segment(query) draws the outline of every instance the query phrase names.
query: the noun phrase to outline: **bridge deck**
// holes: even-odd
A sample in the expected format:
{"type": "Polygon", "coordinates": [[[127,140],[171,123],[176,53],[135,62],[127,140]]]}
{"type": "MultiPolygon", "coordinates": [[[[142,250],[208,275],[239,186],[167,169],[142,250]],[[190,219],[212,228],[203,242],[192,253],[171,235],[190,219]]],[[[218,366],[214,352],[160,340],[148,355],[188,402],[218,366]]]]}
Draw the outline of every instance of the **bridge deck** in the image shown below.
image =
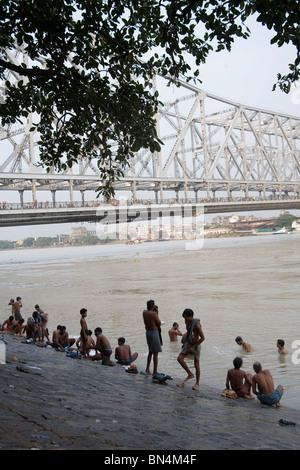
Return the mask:
{"type": "Polygon", "coordinates": [[[123,222],[129,222],[137,218],[140,220],[150,220],[155,219],[161,215],[165,216],[179,213],[184,216],[201,212],[205,214],[236,212],[283,210],[292,210],[300,209],[300,199],[286,199],[288,200],[248,201],[222,202],[209,202],[201,203],[197,202],[172,204],[165,203],[161,204],[136,204],[129,206],[116,206],[103,204],[95,207],[78,207],[32,208],[15,209],[9,208],[0,210],[0,227],[32,225],[68,223],[93,222],[101,222],[108,224],[123,222]]]}

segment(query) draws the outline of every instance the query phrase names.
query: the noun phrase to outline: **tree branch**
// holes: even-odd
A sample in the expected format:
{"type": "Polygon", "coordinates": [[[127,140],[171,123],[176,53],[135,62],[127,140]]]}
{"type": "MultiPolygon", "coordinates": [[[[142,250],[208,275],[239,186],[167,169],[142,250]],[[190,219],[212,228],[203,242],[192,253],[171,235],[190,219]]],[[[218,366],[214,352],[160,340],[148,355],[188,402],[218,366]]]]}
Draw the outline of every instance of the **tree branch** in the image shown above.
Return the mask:
{"type": "Polygon", "coordinates": [[[13,71],[17,73],[22,76],[32,77],[39,76],[49,77],[53,77],[58,75],[57,73],[51,70],[47,69],[41,69],[37,67],[30,68],[26,68],[12,63],[11,62],[0,59],[0,67],[13,71]]]}

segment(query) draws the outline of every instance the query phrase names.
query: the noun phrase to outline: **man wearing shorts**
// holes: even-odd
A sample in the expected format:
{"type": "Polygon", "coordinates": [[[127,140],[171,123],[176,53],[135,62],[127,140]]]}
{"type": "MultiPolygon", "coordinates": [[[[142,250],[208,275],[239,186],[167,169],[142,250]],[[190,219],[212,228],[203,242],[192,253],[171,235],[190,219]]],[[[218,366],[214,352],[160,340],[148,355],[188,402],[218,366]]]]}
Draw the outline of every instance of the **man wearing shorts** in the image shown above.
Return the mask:
{"type": "Polygon", "coordinates": [[[253,363],[253,368],[256,373],[252,378],[252,383],[253,393],[257,395],[257,397],[261,403],[266,404],[271,406],[273,405],[280,406],[280,400],[282,396],[283,392],[283,387],[280,385],[277,386],[276,391],[275,389],[273,379],[271,374],[269,370],[262,370],[262,366],[259,362],[253,363]]]}
{"type": "Polygon", "coordinates": [[[118,337],[118,346],[115,350],[115,358],[119,364],[124,365],[130,365],[135,361],[138,356],[138,353],[136,352],[132,354],[131,349],[129,345],[125,344],[125,339],[124,337],[120,337],[119,339],[118,337]]]}
{"type": "Polygon", "coordinates": [[[158,353],[162,351],[161,344],[160,334],[160,330],[161,322],[158,315],[158,309],[153,300],[149,300],[147,303],[147,309],[143,311],[143,318],[145,326],[146,332],[146,337],[148,349],[147,363],[145,372],[151,375],[150,368],[151,361],[153,356],[153,375],[157,373],[158,361],[158,353]]]}
{"type": "Polygon", "coordinates": [[[111,366],[115,365],[111,360],[110,362],[110,357],[112,353],[112,350],[109,342],[102,332],[102,328],[98,327],[94,330],[94,331],[96,338],[96,350],[98,351],[95,355],[91,356],[91,360],[96,361],[102,360],[102,364],[111,366]]]}
{"type": "Polygon", "coordinates": [[[186,327],[187,331],[185,335],[184,344],[182,349],[177,359],[179,363],[187,373],[187,377],[184,381],[177,384],[178,387],[184,387],[187,381],[194,378],[194,374],[192,373],[185,360],[188,355],[192,355],[194,358],[194,365],[196,373],[196,382],[192,388],[194,390],[199,390],[200,372],[200,358],[201,344],[205,339],[201,324],[199,319],[194,318],[194,314],[193,310],[188,308],[184,310],[182,315],[185,320],[186,327]]]}

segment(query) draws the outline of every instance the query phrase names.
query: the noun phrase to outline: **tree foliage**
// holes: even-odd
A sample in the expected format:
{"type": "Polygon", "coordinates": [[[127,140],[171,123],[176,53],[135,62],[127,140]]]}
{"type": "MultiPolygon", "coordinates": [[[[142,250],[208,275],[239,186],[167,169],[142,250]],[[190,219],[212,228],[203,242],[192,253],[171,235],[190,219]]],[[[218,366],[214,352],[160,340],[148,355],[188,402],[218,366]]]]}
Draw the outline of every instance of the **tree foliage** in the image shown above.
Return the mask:
{"type": "Polygon", "coordinates": [[[94,235],[88,235],[88,236],[81,238],[83,239],[79,242],[83,245],[94,245],[98,243],[100,241],[98,237],[94,235]]]}
{"type": "Polygon", "coordinates": [[[6,240],[0,240],[0,250],[6,250],[13,249],[14,247],[14,243],[10,241],[6,240]]]}
{"type": "Polygon", "coordinates": [[[34,245],[34,243],[35,239],[32,237],[27,237],[23,242],[23,244],[22,242],[23,247],[30,247],[34,245]]]}
{"type": "Polygon", "coordinates": [[[50,246],[57,243],[58,240],[57,237],[37,237],[34,241],[34,246],[39,247],[45,247],[50,246]]]}
{"type": "Polygon", "coordinates": [[[149,148],[153,152],[160,149],[161,143],[156,133],[155,115],[160,101],[152,86],[152,77],[156,72],[176,83],[177,78],[193,79],[199,75],[199,65],[204,62],[211,51],[230,50],[235,37],[247,38],[250,33],[245,23],[249,16],[257,14],[257,21],[274,31],[273,43],[278,46],[291,42],[296,48],[295,62],[289,65],[291,71],[287,76],[278,75],[278,86],[287,93],[292,83],[299,78],[300,22],[299,4],[297,0],[216,1],[172,0],[20,0],[14,1],[2,0],[0,18],[0,79],[6,80],[6,101],[0,105],[2,125],[24,119],[31,111],[39,117],[33,125],[40,135],[40,162],[48,168],[54,167],[61,171],[71,166],[83,157],[96,159],[103,182],[103,193],[109,197],[114,179],[119,177],[133,154],[141,148],[149,148]],[[24,46],[29,61],[19,64],[12,59],[12,51],[24,46]],[[9,79],[17,74],[18,81],[9,79]],[[194,68],[191,64],[190,58],[194,59],[194,68]]]}
{"type": "Polygon", "coordinates": [[[292,223],[297,219],[296,216],[286,213],[288,214],[282,214],[276,219],[275,223],[275,227],[280,227],[278,228],[287,227],[291,227],[292,223]]]}

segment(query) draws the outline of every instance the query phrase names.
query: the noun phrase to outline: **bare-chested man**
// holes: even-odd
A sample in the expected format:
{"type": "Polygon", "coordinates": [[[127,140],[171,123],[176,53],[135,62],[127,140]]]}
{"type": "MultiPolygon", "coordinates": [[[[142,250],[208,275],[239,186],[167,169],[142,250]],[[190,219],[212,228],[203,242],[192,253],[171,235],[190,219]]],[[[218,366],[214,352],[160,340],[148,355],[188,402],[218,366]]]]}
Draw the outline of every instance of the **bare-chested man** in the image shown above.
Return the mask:
{"type": "Polygon", "coordinates": [[[288,354],[288,352],[286,348],[285,347],[285,343],[283,339],[278,339],[277,342],[278,353],[284,355],[288,354]]]}
{"type": "Polygon", "coordinates": [[[171,341],[176,341],[178,340],[178,336],[182,336],[182,332],[179,330],[179,326],[177,322],[174,322],[171,329],[168,332],[170,340],[171,341]]]}
{"type": "Polygon", "coordinates": [[[185,309],[182,315],[185,320],[187,331],[185,339],[184,345],[177,359],[179,363],[187,373],[188,375],[184,381],[177,384],[178,387],[184,387],[186,381],[187,381],[195,377],[184,360],[187,355],[194,355],[194,364],[196,372],[196,382],[194,386],[193,385],[193,390],[199,390],[200,372],[200,356],[201,344],[205,339],[201,324],[199,319],[194,319],[194,314],[193,310],[189,309],[185,309]]]}
{"type": "MultiPolygon", "coordinates": [[[[93,338],[92,337],[92,332],[93,331],[89,330],[87,332],[87,340],[86,349],[88,352],[88,356],[90,359],[90,350],[94,350],[96,349],[96,345],[93,338]]],[[[76,344],[76,345],[79,351],[82,353],[82,340],[81,336],[77,339],[76,344]]]]}
{"type": "Polygon", "coordinates": [[[245,342],[239,335],[235,340],[237,344],[242,346],[246,353],[247,352],[251,352],[252,350],[252,348],[250,344],[245,342]]]}
{"type": "Polygon", "coordinates": [[[253,393],[257,395],[257,397],[261,403],[266,404],[271,406],[273,405],[280,406],[280,400],[283,393],[283,389],[282,385],[278,385],[275,391],[273,379],[271,374],[269,370],[262,370],[262,365],[258,362],[253,363],[253,368],[256,373],[252,378],[253,393]]]}
{"type": "Polygon", "coordinates": [[[146,331],[146,338],[148,347],[148,351],[147,362],[145,372],[151,376],[150,365],[153,357],[153,375],[157,373],[158,361],[158,353],[162,351],[161,344],[160,330],[161,322],[158,315],[158,309],[153,300],[149,300],[147,303],[147,309],[143,311],[143,318],[146,331]]]}
{"type": "Polygon", "coordinates": [[[8,319],[4,321],[0,329],[1,332],[8,331],[13,332],[17,334],[19,334],[21,330],[21,326],[14,318],[12,314],[8,319]]]}
{"type": "Polygon", "coordinates": [[[14,299],[10,299],[9,304],[7,304],[12,306],[12,314],[15,320],[18,321],[22,318],[21,311],[22,304],[22,300],[21,297],[17,297],[15,302],[14,299]]]}
{"type": "Polygon", "coordinates": [[[42,340],[44,340],[45,336],[48,343],[49,341],[48,329],[47,327],[49,319],[48,313],[46,313],[38,304],[34,306],[36,310],[39,314],[39,316],[41,320],[42,338],[42,340]]]}
{"type": "Polygon", "coordinates": [[[234,369],[229,369],[227,373],[226,386],[227,389],[231,389],[235,391],[238,397],[242,397],[248,399],[255,399],[251,394],[252,378],[251,374],[244,371],[240,369],[243,363],[243,361],[240,357],[236,357],[233,361],[234,369]]]}
{"type": "Polygon", "coordinates": [[[111,360],[110,362],[110,357],[112,353],[112,350],[109,342],[107,338],[103,335],[101,327],[97,327],[94,331],[96,338],[96,344],[95,349],[99,352],[92,356],[91,359],[95,361],[96,360],[101,360],[102,358],[102,364],[107,365],[114,365],[114,364],[111,360]]]}
{"type": "Polygon", "coordinates": [[[87,309],[85,308],[81,308],[80,311],[81,318],[80,319],[80,327],[81,325],[80,335],[82,340],[81,345],[82,352],[83,358],[88,358],[89,356],[88,345],[87,341],[88,337],[87,335],[88,329],[87,320],[86,322],[87,313],[87,309]]]}
{"type": "Polygon", "coordinates": [[[125,344],[125,339],[124,337],[120,337],[119,339],[118,337],[118,346],[115,350],[115,358],[119,364],[125,365],[129,365],[133,362],[135,361],[138,356],[138,353],[136,352],[132,354],[131,349],[129,345],[125,344]]]}
{"type": "Polygon", "coordinates": [[[53,331],[52,336],[52,341],[49,340],[51,339],[47,340],[47,345],[52,345],[52,343],[55,343],[55,339],[57,334],[58,334],[59,329],[61,325],[57,325],[57,326],[56,330],[53,331]]]}
{"type": "Polygon", "coordinates": [[[15,301],[14,299],[10,299],[9,303],[7,304],[12,306],[12,315],[15,320],[15,308],[14,303],[15,305],[15,301]]]}
{"type": "Polygon", "coordinates": [[[59,350],[60,349],[69,348],[75,343],[75,339],[73,338],[71,338],[70,340],[69,335],[66,329],[66,326],[60,326],[56,333],[55,338],[55,342],[59,350]]]}

